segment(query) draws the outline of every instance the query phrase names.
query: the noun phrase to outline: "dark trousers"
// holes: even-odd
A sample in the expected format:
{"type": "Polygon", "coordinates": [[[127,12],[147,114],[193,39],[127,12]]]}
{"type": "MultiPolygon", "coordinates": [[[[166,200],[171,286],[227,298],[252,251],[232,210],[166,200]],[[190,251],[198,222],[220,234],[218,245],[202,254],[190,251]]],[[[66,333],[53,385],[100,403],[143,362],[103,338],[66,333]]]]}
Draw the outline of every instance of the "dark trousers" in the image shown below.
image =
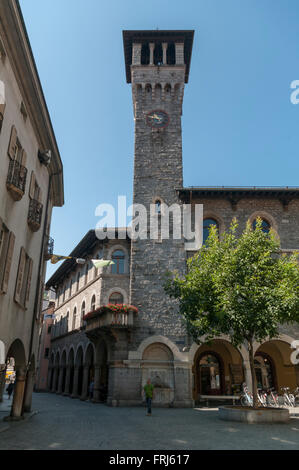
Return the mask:
{"type": "Polygon", "coordinates": [[[152,398],[148,397],[146,397],[147,410],[148,414],[151,414],[151,410],[152,398]]]}

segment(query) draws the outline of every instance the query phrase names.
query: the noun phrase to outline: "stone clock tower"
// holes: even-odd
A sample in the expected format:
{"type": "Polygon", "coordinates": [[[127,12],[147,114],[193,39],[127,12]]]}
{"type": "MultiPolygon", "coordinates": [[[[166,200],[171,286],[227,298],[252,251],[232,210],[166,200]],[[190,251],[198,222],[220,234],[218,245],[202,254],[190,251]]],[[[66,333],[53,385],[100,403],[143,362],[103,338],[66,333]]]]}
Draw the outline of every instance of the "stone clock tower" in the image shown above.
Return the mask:
{"type": "MultiPolygon", "coordinates": [[[[153,31],[123,31],[127,83],[132,83],[133,107],[135,126],[135,149],[133,203],[144,205],[149,215],[151,204],[155,204],[158,217],[163,217],[161,205],[181,204],[176,193],[183,186],[182,165],[182,144],[181,121],[184,86],[188,79],[194,31],[169,31],[155,30],[153,31]]],[[[166,271],[184,272],[186,255],[183,238],[174,239],[170,228],[170,239],[162,239],[158,232],[157,239],[150,239],[148,218],[147,239],[131,240],[131,265],[130,302],[139,308],[137,327],[133,336],[133,344],[136,349],[141,341],[152,335],[161,335],[168,338],[181,349],[185,346],[186,335],[177,312],[177,306],[165,293],[163,286],[163,278],[166,271]]]]}

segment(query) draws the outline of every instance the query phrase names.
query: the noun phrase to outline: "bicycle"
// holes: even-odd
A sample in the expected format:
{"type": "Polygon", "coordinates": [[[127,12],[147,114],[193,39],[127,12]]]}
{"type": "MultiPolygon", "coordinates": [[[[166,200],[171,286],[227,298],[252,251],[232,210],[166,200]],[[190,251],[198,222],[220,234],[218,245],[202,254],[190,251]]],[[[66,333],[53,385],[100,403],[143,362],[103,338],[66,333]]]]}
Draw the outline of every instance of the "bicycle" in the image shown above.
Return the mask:
{"type": "Polygon", "coordinates": [[[274,388],[270,388],[266,391],[268,392],[267,398],[269,406],[274,407],[279,407],[279,398],[278,394],[275,390],[274,388]]]}
{"type": "Polygon", "coordinates": [[[290,388],[288,387],[281,387],[282,393],[283,391],[284,406],[291,407],[295,407],[295,399],[294,395],[289,392],[290,388]]]}
{"type": "Polygon", "coordinates": [[[267,394],[264,390],[260,389],[258,389],[257,392],[258,399],[261,406],[266,407],[267,405],[267,394]]]}
{"type": "Polygon", "coordinates": [[[248,392],[248,388],[245,386],[243,386],[243,393],[240,397],[240,401],[242,406],[253,406],[253,401],[252,394],[248,392]]]}

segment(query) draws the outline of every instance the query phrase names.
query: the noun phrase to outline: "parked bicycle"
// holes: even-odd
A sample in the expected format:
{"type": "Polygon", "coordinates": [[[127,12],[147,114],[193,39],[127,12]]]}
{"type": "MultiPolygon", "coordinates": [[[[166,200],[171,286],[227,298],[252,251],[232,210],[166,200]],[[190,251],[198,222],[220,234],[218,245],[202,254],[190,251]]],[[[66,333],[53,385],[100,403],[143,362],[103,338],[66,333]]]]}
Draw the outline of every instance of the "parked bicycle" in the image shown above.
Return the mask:
{"type": "Polygon", "coordinates": [[[243,392],[241,396],[240,397],[240,401],[242,406],[253,406],[253,398],[251,393],[249,392],[247,387],[245,386],[247,385],[243,385],[243,392]]]}
{"type": "Polygon", "coordinates": [[[269,406],[274,407],[279,407],[279,396],[277,392],[276,392],[274,388],[269,388],[267,391],[267,401],[269,406]]]}
{"type": "Polygon", "coordinates": [[[282,393],[283,391],[283,396],[284,406],[293,407],[295,407],[295,397],[294,395],[290,393],[290,388],[288,387],[281,387],[282,393]]]}

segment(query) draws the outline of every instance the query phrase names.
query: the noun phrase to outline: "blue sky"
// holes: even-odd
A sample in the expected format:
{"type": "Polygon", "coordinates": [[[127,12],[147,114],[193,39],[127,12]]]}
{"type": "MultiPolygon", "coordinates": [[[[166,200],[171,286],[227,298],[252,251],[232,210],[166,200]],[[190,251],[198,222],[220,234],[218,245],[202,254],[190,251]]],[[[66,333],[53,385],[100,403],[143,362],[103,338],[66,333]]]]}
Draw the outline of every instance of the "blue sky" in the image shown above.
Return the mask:
{"type": "MultiPolygon", "coordinates": [[[[89,229],[96,226],[95,207],[102,203],[116,204],[118,195],[127,195],[129,206],[132,196],[134,134],[131,87],[125,80],[122,34],[122,29],[194,29],[195,33],[189,82],[185,89],[182,123],[183,135],[184,186],[299,186],[298,134],[299,130],[299,105],[290,104],[291,82],[299,79],[299,2],[295,0],[150,0],[42,0],[20,0],[22,10],[64,166],[65,206],[53,210],[51,234],[55,240],[55,254],[68,254],[89,229]]],[[[49,265],[48,277],[59,267],[49,265]]]]}

